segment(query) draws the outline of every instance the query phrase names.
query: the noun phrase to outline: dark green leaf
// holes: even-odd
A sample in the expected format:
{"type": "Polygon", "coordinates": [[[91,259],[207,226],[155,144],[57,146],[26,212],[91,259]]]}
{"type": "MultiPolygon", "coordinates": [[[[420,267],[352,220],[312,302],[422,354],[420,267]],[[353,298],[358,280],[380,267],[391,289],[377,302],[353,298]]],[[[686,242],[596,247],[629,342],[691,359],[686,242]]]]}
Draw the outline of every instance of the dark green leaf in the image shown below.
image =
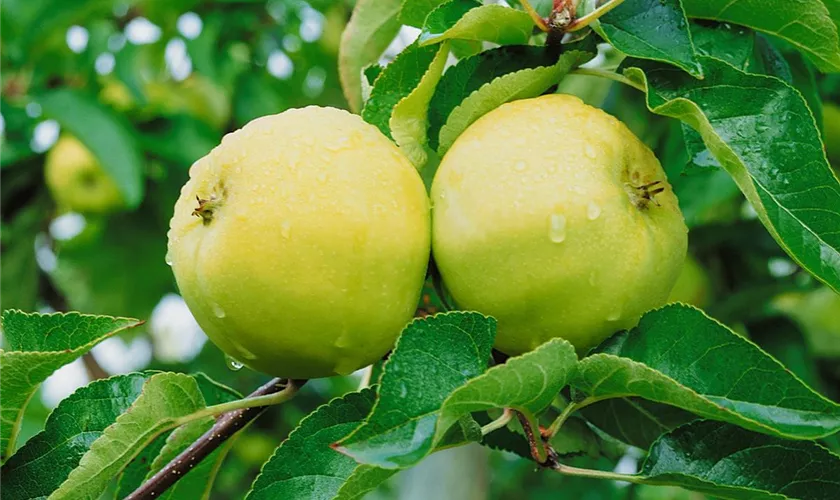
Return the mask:
{"type": "Polygon", "coordinates": [[[525,69],[552,65],[557,61],[556,55],[542,47],[522,46],[502,47],[485,51],[477,55],[462,60],[446,71],[438,84],[429,106],[429,140],[433,148],[437,148],[440,131],[452,111],[464,101],[469,95],[496,78],[525,69]]]}
{"type": "Polygon", "coordinates": [[[840,490],[840,457],[813,442],[791,441],[752,432],[730,424],[711,421],[698,421],[683,426],[664,436],[653,445],[641,469],[640,475],[644,483],[675,485],[723,498],[746,499],[796,498],[814,500],[834,500],[840,490]]]}
{"type": "Polygon", "coordinates": [[[697,418],[693,414],[675,407],[634,397],[624,397],[604,400],[581,410],[583,416],[591,423],[607,434],[620,441],[639,448],[646,449],[661,435],[697,418]]]}
{"type": "Polygon", "coordinates": [[[125,329],[140,325],[140,321],[134,319],[84,315],[78,313],[30,314],[12,310],[2,313],[2,329],[8,350],[0,350],[0,398],[2,402],[2,438],[0,442],[4,460],[8,457],[15,444],[15,439],[26,404],[40,384],[57,369],[71,362],[88,351],[99,342],[125,329]]]}
{"type": "Polygon", "coordinates": [[[800,0],[796,2],[785,0],[681,0],[688,17],[734,23],[776,36],[793,44],[800,50],[806,53],[823,72],[840,71],[840,40],[837,27],[832,20],[826,7],[820,0],[800,0]]]}
{"type": "Polygon", "coordinates": [[[338,443],[338,449],[360,462],[389,468],[401,468],[414,464],[431,451],[440,410],[446,399],[453,391],[486,370],[495,334],[495,321],[476,313],[452,312],[414,321],[405,328],[385,366],[385,370],[380,383],[379,398],[367,420],[349,436],[338,443]]]}
{"type": "Polygon", "coordinates": [[[365,104],[361,114],[364,120],[376,126],[388,137],[392,138],[390,122],[395,106],[417,88],[438,53],[439,48],[434,46],[421,47],[415,43],[409,46],[392,62],[387,66],[377,78],[369,99],[365,104]]]}
{"type": "Polygon", "coordinates": [[[351,458],[332,449],[330,445],[350,433],[368,416],[375,402],[375,392],[370,388],[357,393],[351,393],[331,401],[302,420],[298,426],[280,446],[266,463],[248,495],[246,500],[272,499],[307,500],[311,499],[358,498],[392,475],[394,471],[358,464],[351,458]]]}
{"type": "Polygon", "coordinates": [[[675,65],[696,77],[703,77],[702,68],[697,60],[686,17],[679,0],[625,0],[622,4],[600,18],[600,31],[607,41],[621,51],[633,57],[660,61],[675,65]]]}
{"type": "Polygon", "coordinates": [[[203,398],[195,379],[187,375],[174,373],[157,373],[146,381],[139,396],[134,400],[129,409],[124,412],[94,441],[65,481],[51,494],[58,498],[98,498],[105,490],[112,479],[130,463],[133,458],[162,433],[177,426],[179,418],[205,407],[203,398]]]}
{"type": "Polygon", "coordinates": [[[148,376],[141,374],[129,374],[96,381],[78,390],[60,403],[50,415],[43,431],[32,438],[9,460],[2,466],[2,483],[3,497],[12,500],[19,499],[46,498],[63,483],[96,439],[100,437],[105,429],[130,407],[139,396],[148,376]]]}
{"type": "Polygon", "coordinates": [[[836,231],[840,224],[840,183],[829,168],[814,119],[800,93],[777,78],[747,74],[719,60],[700,56],[706,78],[701,82],[676,69],[655,63],[639,61],[626,71],[627,75],[640,82],[648,89],[647,104],[654,113],[681,119],[700,133],[709,149],[732,176],[774,238],[797,263],[836,290],[840,290],[840,232],[836,231]]]}
{"type": "Polygon", "coordinates": [[[634,395],[653,401],[675,406],[704,417],[733,423],[752,430],[786,438],[813,439],[830,435],[840,430],[840,406],[816,393],[777,361],[762,351],[755,345],[707,316],[700,310],[680,304],[672,304],[646,314],[635,328],[617,334],[603,343],[595,353],[579,362],[578,376],[572,385],[594,398],[624,397],[634,395]]]}

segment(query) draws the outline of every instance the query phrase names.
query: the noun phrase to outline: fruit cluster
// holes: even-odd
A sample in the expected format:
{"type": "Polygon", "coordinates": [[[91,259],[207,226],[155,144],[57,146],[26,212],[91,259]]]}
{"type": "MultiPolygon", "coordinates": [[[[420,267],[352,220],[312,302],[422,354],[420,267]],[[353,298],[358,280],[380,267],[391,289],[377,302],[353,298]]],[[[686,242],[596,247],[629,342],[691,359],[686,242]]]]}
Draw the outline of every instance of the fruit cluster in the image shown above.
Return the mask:
{"type": "Polygon", "coordinates": [[[496,317],[499,323],[496,348],[512,356],[527,351],[554,337],[565,337],[582,353],[616,331],[633,326],[641,314],[666,302],[686,256],[687,232],[676,199],[656,158],[620,121],[574,97],[558,94],[508,103],[480,118],[460,137],[441,161],[428,196],[419,173],[388,138],[357,116],[332,108],[310,107],[259,118],[224,138],[221,144],[193,166],[171,219],[168,258],[184,299],[209,337],[228,355],[257,370],[283,377],[311,378],[350,373],[384,356],[415,311],[431,253],[450,293],[460,307],[496,317]]]}

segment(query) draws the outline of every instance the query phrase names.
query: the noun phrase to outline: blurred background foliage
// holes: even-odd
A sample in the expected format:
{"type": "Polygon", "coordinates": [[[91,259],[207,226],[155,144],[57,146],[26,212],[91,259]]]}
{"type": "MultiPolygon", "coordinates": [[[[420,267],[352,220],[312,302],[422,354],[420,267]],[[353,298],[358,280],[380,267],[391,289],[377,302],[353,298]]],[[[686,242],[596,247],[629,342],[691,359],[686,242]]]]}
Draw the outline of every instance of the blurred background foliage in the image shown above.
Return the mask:
{"type": "MultiPolygon", "coordinates": [[[[131,0],[3,0],[0,14],[1,152],[2,254],[1,307],[43,311],[70,310],[146,319],[144,327],[97,345],[92,354],[60,371],[45,384],[27,410],[19,444],[41,429],[48,412],[58,401],[92,378],[144,369],[202,372],[246,394],[268,379],[247,369],[232,371],[219,350],[206,340],[179,296],[165,258],[170,213],[191,164],[220,142],[222,136],[258,116],[312,104],[346,107],[338,81],[337,60],[341,33],[353,7],[351,0],[131,0]]],[[[840,300],[790,261],[762,227],[727,174],[689,156],[680,124],[649,114],[635,90],[592,77],[574,76],[561,83],[557,91],[573,93],[619,117],[657,152],[674,185],[691,231],[692,258],[673,298],[693,303],[762,345],[806,381],[836,400],[840,397],[840,300]]],[[[537,472],[533,464],[508,454],[471,446],[436,454],[419,467],[399,474],[370,497],[375,498],[506,499],[583,498],[696,499],[702,496],[676,489],[629,486],[537,472]]],[[[294,402],[269,412],[239,437],[213,488],[213,498],[240,498],[268,456],[302,417],[330,398],[357,388],[361,374],[311,382],[294,402]]],[[[825,132],[831,160],[840,162],[840,114],[840,77],[811,74],[824,100],[825,132]]],[[[569,459],[596,468],[633,471],[641,454],[631,452],[615,459],[583,456],[569,459]]],[[[395,53],[417,33],[404,29],[386,55],[395,53]]]]}

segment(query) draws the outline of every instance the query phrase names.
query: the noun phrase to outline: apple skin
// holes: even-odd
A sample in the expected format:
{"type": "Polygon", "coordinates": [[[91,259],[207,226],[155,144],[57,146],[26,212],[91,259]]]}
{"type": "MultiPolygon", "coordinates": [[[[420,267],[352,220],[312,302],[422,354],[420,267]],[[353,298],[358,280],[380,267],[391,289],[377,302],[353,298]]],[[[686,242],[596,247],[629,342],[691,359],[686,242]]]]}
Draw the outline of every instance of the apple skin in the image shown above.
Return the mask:
{"type": "Polygon", "coordinates": [[[100,214],[110,213],[125,208],[124,198],[116,183],[102,168],[96,157],[75,137],[63,135],[48,152],[45,161],[45,182],[60,209],[74,212],[100,214]]]}
{"type": "Polygon", "coordinates": [[[193,165],[170,222],[168,259],[185,302],[211,340],[233,358],[254,369],[283,378],[313,378],[348,374],[379,359],[391,349],[400,331],[413,316],[424,281],[430,250],[430,207],[421,176],[395,146],[374,127],[347,112],[332,108],[306,107],[256,119],[223,138],[222,143],[193,165]],[[199,205],[195,198],[206,200],[200,216],[192,215],[199,205]]]}
{"type": "Polygon", "coordinates": [[[555,337],[566,338],[582,354],[616,331],[634,326],[642,313],[664,304],[686,257],[687,231],[677,200],[655,155],[618,120],[573,96],[556,94],[504,104],[476,121],[456,141],[441,162],[431,189],[433,208],[433,254],[444,281],[459,306],[494,316],[498,321],[496,348],[511,356],[526,352],[555,337]],[[656,181],[665,189],[646,201],[637,187],[656,181]]]}
{"type": "Polygon", "coordinates": [[[823,101],[823,140],[828,158],[837,171],[840,166],[840,107],[830,102],[823,101]]]}
{"type": "Polygon", "coordinates": [[[685,262],[674,286],[669,296],[668,302],[680,302],[694,306],[702,309],[708,306],[711,301],[711,283],[707,272],[693,256],[689,254],[686,258],[685,262]]]}
{"type": "Polygon", "coordinates": [[[777,309],[790,315],[800,326],[811,350],[817,357],[834,358],[840,358],[840,295],[827,287],[823,287],[806,293],[788,293],[777,298],[774,303],[777,309]]]}

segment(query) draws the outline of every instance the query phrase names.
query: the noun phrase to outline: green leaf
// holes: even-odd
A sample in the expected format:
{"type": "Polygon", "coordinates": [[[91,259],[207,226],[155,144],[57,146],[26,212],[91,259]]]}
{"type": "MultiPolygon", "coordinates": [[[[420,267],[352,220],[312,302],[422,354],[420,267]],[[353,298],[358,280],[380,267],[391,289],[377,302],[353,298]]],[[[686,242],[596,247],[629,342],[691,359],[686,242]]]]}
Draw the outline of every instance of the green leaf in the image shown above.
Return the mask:
{"type": "Polygon", "coordinates": [[[412,465],[430,453],[441,407],[448,396],[456,389],[486,370],[495,334],[495,320],[476,313],[452,312],[414,321],[405,328],[385,366],[379,389],[379,397],[368,419],[351,434],[336,445],[339,450],[360,462],[387,468],[400,468],[412,465]]]}
{"type": "Polygon", "coordinates": [[[567,385],[569,379],[575,372],[577,360],[574,348],[569,342],[559,339],[553,339],[534,350],[520,356],[508,359],[506,363],[494,367],[455,390],[443,403],[437,424],[436,441],[452,425],[460,418],[471,413],[496,408],[510,408],[538,413],[548,407],[561,389],[567,385]]]}
{"type": "MultiPolygon", "coordinates": [[[[519,99],[535,97],[541,94],[557,83],[572,69],[593,57],[591,53],[580,51],[570,51],[564,53],[550,65],[541,64],[507,73],[479,86],[477,90],[473,91],[446,115],[445,122],[440,128],[438,153],[443,155],[466,128],[482,116],[504,103],[519,99]]],[[[467,77],[468,83],[462,84],[464,89],[473,87],[475,81],[471,70],[467,77]]],[[[454,96],[443,100],[450,103],[455,100],[454,96]]],[[[475,70],[481,66],[480,61],[475,70]]],[[[438,116],[444,116],[441,111],[438,116]]],[[[475,57],[481,57],[483,53],[475,57]]]]}
{"type": "Polygon", "coordinates": [[[674,485],[722,498],[741,499],[767,499],[790,498],[832,500],[840,489],[840,457],[813,442],[791,441],[752,432],[730,424],[711,421],[697,421],[681,427],[664,436],[653,445],[638,477],[645,483],[674,485]]]}
{"type": "Polygon", "coordinates": [[[67,88],[50,91],[37,97],[37,102],[41,105],[45,115],[55,119],[61,126],[79,139],[100,161],[105,172],[111,176],[123,195],[128,208],[136,208],[144,197],[144,177],[142,160],[132,131],[122,118],[85,93],[67,88]]]}
{"type": "Polygon", "coordinates": [[[34,436],[3,465],[0,476],[3,497],[12,500],[18,499],[45,498],[63,483],[93,442],[123,413],[130,407],[139,396],[148,376],[141,374],[128,374],[95,381],[77,391],[62,401],[49,416],[43,431],[34,436]]]}
{"type": "MultiPolygon", "coordinates": [[[[412,91],[398,102],[393,108],[389,122],[389,127],[396,143],[416,168],[422,169],[429,159],[429,155],[427,151],[427,116],[429,103],[443,71],[449,52],[448,44],[442,44],[417,85],[412,91]]],[[[386,67],[385,74],[389,74],[386,67]]]]}
{"type": "Polygon", "coordinates": [[[685,14],[679,0],[625,0],[621,5],[601,17],[599,33],[617,49],[632,57],[660,61],[674,65],[696,77],[702,78],[703,74],[702,68],[697,60],[695,51],[685,14]]]}
{"type": "Polygon", "coordinates": [[[393,112],[398,103],[413,93],[421,82],[440,52],[439,47],[421,47],[414,43],[401,52],[394,61],[384,68],[375,81],[370,96],[363,109],[361,115],[364,120],[376,126],[389,138],[393,138],[390,123],[393,112]]]}
{"type": "MultiPolygon", "coordinates": [[[[142,485],[152,469],[152,464],[156,461],[172,433],[164,432],[142,450],[126,467],[120,476],[115,494],[115,498],[121,499],[127,496],[142,485]]],[[[213,405],[241,398],[240,394],[227,387],[216,382],[202,373],[193,376],[197,383],[207,405],[213,405]]],[[[192,470],[189,475],[183,478],[173,487],[169,491],[180,489],[179,485],[183,483],[199,483],[203,480],[207,484],[211,478],[207,476],[200,478],[193,476],[192,470]]],[[[217,465],[223,457],[216,455],[217,461],[212,458],[205,459],[202,463],[209,462],[217,465]]]]}
{"type": "Polygon", "coordinates": [[[488,50],[460,61],[454,66],[448,69],[440,80],[431,99],[428,112],[429,126],[428,134],[431,147],[438,148],[440,131],[452,111],[473,93],[496,78],[528,68],[551,66],[557,62],[556,54],[542,47],[524,46],[507,46],[488,50]]]}
{"type": "Polygon", "coordinates": [[[399,22],[411,26],[422,28],[426,17],[434,10],[441,5],[452,0],[403,0],[399,17],[399,22]]]}
{"type": "Polygon", "coordinates": [[[109,426],[100,437],[96,439],[63,484],[49,496],[49,500],[70,499],[98,499],[109,483],[137,455],[161,433],[178,425],[178,419],[205,407],[204,401],[195,379],[187,375],[174,373],[158,373],[150,378],[144,385],[141,393],[128,410],[118,417],[113,425],[109,426]]]}
{"type": "Polygon", "coordinates": [[[645,450],[663,434],[697,418],[694,414],[675,407],[634,397],[608,399],[582,409],[581,414],[592,424],[605,433],[622,442],[645,450]]]}
{"type": "Polygon", "coordinates": [[[13,310],[2,312],[2,329],[8,350],[0,350],[0,399],[2,399],[0,444],[4,461],[15,447],[15,440],[26,405],[41,383],[57,369],[73,361],[88,351],[99,342],[123,330],[143,323],[135,319],[85,315],[77,313],[31,314],[13,310]]]}
{"type": "Polygon", "coordinates": [[[672,304],[646,314],[635,328],[617,334],[599,346],[598,351],[579,362],[578,377],[571,383],[590,397],[602,399],[612,397],[639,396],[649,400],[675,406],[704,417],[733,423],[755,431],[791,439],[814,439],[832,434],[840,430],[840,406],[816,393],[777,361],[749,341],[708,317],[700,310],[680,304],[672,304]]]}
{"type": "Polygon", "coordinates": [[[800,93],[777,78],[745,73],[717,59],[700,56],[706,77],[703,81],[696,80],[676,69],[654,63],[638,61],[624,73],[647,88],[647,106],[655,113],[680,119],[699,132],[708,148],[734,179],[758,213],[761,221],[791,258],[816,277],[836,290],[840,290],[840,231],[840,183],[829,168],[814,119],[800,93]]]}
{"type": "Polygon", "coordinates": [[[358,498],[392,475],[394,471],[358,464],[350,457],[333,450],[330,445],[353,431],[369,414],[375,402],[375,393],[373,389],[365,389],[360,392],[353,393],[334,399],[303,419],[298,426],[277,449],[269,461],[265,463],[246,500],[275,499],[280,498],[292,500],[296,499],[307,500],[311,499],[358,498]]]}
{"type": "MultiPolygon", "coordinates": [[[[35,239],[42,226],[47,213],[46,207],[39,203],[32,203],[18,212],[8,225],[4,223],[2,230],[2,258],[0,264],[0,310],[14,309],[34,310],[38,296],[40,273],[35,256],[35,239]]],[[[1,144],[4,149],[7,144],[1,144]]]]}
{"type": "Polygon", "coordinates": [[[451,0],[432,11],[425,20],[419,39],[420,46],[436,43],[450,39],[456,39],[493,42],[502,45],[527,44],[534,27],[533,22],[528,14],[522,11],[500,5],[483,5],[475,0],[451,0]]]}
{"type": "Polygon", "coordinates": [[[743,71],[748,71],[755,51],[755,32],[740,26],[734,26],[727,24],[712,24],[706,23],[702,24],[692,21],[690,25],[690,31],[697,54],[718,58],[730,64],[743,71]]]}
{"type": "Polygon", "coordinates": [[[688,17],[734,23],[776,36],[792,44],[805,53],[824,72],[840,71],[840,39],[837,26],[833,22],[825,5],[819,0],[801,0],[794,2],[787,0],[681,0],[688,17]]]}
{"type": "Polygon", "coordinates": [[[401,24],[397,17],[402,6],[402,0],[360,0],[356,3],[352,16],[343,33],[339,50],[338,66],[342,88],[352,111],[357,112],[363,107],[361,77],[363,68],[376,61],[398,33],[401,24]]]}
{"type": "MultiPolygon", "coordinates": [[[[234,436],[223,445],[215,450],[179,479],[177,483],[156,498],[175,500],[185,498],[209,498],[210,490],[221,463],[235,440],[234,436]]],[[[148,480],[199,438],[215,424],[215,417],[206,417],[188,423],[174,430],[168,437],[147,472],[146,479],[148,480]]],[[[207,406],[233,401],[242,398],[239,394],[229,388],[217,383],[203,374],[197,374],[195,378],[207,406]]]]}

